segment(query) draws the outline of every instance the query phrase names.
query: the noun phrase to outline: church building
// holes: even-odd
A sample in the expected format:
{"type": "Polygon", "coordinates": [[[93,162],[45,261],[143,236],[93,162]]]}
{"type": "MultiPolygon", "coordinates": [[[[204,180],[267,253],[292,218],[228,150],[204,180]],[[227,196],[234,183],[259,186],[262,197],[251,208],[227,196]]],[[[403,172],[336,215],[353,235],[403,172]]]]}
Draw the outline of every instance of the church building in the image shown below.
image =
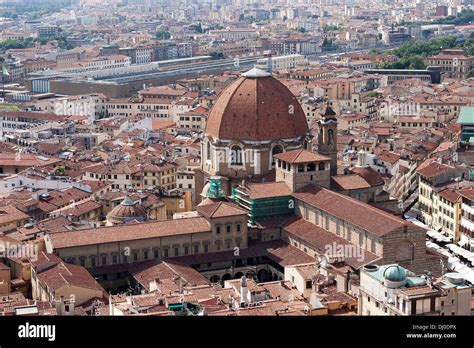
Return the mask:
{"type": "Polygon", "coordinates": [[[237,186],[243,179],[258,182],[270,180],[274,181],[275,155],[281,153],[302,148],[309,149],[311,144],[311,137],[305,114],[296,97],[279,81],[269,73],[257,68],[255,68],[245,73],[225,90],[218,98],[210,113],[205,131],[201,142],[202,164],[201,169],[196,172],[196,204],[202,200],[200,194],[212,176],[220,176],[223,183],[224,192],[229,195],[232,187],[237,186]]]}

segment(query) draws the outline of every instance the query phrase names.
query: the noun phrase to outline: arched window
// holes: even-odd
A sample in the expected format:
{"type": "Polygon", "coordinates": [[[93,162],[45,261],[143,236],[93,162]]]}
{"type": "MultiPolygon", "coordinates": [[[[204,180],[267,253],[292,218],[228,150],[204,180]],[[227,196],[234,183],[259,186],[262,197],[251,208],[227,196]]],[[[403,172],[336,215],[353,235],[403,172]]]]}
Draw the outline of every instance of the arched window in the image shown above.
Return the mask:
{"type": "Polygon", "coordinates": [[[207,140],[206,147],[206,156],[207,160],[210,160],[211,158],[211,147],[210,142],[211,141],[207,140]]]}
{"type": "Polygon", "coordinates": [[[273,167],[275,164],[275,155],[283,152],[283,147],[281,145],[277,145],[272,148],[272,154],[271,163],[273,167]]]}
{"type": "Polygon", "coordinates": [[[231,147],[230,160],[231,165],[242,165],[243,163],[243,158],[242,151],[241,147],[235,145],[231,147]]]}
{"type": "Polygon", "coordinates": [[[327,144],[330,145],[332,145],[334,142],[334,131],[331,129],[329,129],[328,132],[328,140],[327,144]]]}

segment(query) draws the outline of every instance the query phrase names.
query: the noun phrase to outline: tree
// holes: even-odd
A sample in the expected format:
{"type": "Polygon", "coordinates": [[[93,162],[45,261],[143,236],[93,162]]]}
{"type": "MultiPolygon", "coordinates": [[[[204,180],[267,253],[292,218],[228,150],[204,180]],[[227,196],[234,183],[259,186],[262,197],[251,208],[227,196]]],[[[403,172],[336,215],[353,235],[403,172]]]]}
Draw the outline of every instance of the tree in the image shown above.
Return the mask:
{"type": "Polygon", "coordinates": [[[426,68],[426,66],[423,59],[419,56],[416,56],[412,57],[410,62],[408,66],[410,70],[411,69],[418,70],[422,70],[426,68]]]}
{"type": "Polygon", "coordinates": [[[329,41],[327,37],[325,37],[323,41],[322,46],[325,47],[332,46],[332,42],[330,39],[329,41]]]}
{"type": "Polygon", "coordinates": [[[431,31],[426,29],[424,30],[422,30],[422,38],[429,38],[430,34],[431,36],[431,31]]]}
{"type": "Polygon", "coordinates": [[[468,10],[464,10],[459,13],[458,16],[448,16],[444,18],[438,20],[433,23],[437,24],[453,24],[458,26],[461,25],[469,24],[474,21],[474,11],[469,9],[468,10]]]}
{"type": "Polygon", "coordinates": [[[373,91],[368,93],[367,92],[367,96],[373,98],[377,98],[381,96],[381,94],[377,92],[373,91]]]}
{"type": "Polygon", "coordinates": [[[194,24],[190,26],[190,30],[191,29],[198,33],[203,33],[202,24],[200,23],[196,24],[194,24]]]}
{"type": "Polygon", "coordinates": [[[474,55],[474,33],[471,33],[469,37],[465,42],[464,44],[466,53],[470,55],[474,55]]]}
{"type": "Polygon", "coordinates": [[[167,40],[171,38],[171,33],[165,30],[161,29],[157,31],[155,35],[158,40],[167,40]]]}
{"type": "Polygon", "coordinates": [[[298,30],[299,32],[304,33],[306,32],[306,29],[302,27],[301,26],[298,30]]]}
{"type": "Polygon", "coordinates": [[[339,29],[337,25],[336,25],[327,24],[323,26],[323,32],[336,31],[340,30],[339,29]]]}
{"type": "Polygon", "coordinates": [[[224,56],[223,52],[213,52],[209,55],[212,57],[211,59],[215,60],[224,58],[224,56]]]}
{"type": "Polygon", "coordinates": [[[398,62],[394,62],[383,63],[378,66],[384,69],[426,69],[425,61],[426,57],[438,54],[442,49],[451,48],[463,48],[462,43],[458,42],[454,36],[450,36],[448,37],[438,38],[427,40],[410,40],[392,51],[396,56],[400,58],[398,62]]]}
{"type": "Polygon", "coordinates": [[[55,175],[63,175],[65,172],[65,168],[63,166],[59,166],[55,168],[54,171],[55,175]]]}
{"type": "Polygon", "coordinates": [[[249,24],[252,24],[256,22],[256,19],[252,16],[251,16],[246,19],[249,24]]]}
{"type": "Polygon", "coordinates": [[[32,47],[34,46],[34,42],[33,38],[28,38],[24,39],[10,39],[0,42],[0,50],[18,49],[22,49],[32,47]]]}

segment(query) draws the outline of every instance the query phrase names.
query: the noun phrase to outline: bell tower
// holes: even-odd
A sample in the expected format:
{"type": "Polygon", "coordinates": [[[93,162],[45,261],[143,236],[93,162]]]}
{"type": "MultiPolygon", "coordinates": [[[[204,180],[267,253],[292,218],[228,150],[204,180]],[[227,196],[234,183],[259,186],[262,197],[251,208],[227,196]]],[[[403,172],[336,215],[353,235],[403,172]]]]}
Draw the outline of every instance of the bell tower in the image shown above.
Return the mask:
{"type": "Polygon", "coordinates": [[[331,158],[330,171],[331,176],[337,175],[337,121],[336,114],[329,104],[327,97],[319,113],[321,117],[318,123],[319,132],[318,137],[318,152],[321,154],[331,158]]]}

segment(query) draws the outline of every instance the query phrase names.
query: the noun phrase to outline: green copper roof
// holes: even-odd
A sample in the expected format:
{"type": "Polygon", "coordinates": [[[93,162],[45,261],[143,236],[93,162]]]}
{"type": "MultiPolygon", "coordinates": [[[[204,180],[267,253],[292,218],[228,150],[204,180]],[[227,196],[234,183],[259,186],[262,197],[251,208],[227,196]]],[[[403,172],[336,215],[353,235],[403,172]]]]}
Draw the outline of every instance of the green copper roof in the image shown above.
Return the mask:
{"type": "Polygon", "coordinates": [[[461,109],[457,122],[457,123],[464,124],[474,124],[474,106],[462,106],[461,109]]]}
{"type": "Polygon", "coordinates": [[[121,203],[121,205],[130,206],[136,205],[135,204],[135,202],[128,196],[127,195],[121,203]]]}

